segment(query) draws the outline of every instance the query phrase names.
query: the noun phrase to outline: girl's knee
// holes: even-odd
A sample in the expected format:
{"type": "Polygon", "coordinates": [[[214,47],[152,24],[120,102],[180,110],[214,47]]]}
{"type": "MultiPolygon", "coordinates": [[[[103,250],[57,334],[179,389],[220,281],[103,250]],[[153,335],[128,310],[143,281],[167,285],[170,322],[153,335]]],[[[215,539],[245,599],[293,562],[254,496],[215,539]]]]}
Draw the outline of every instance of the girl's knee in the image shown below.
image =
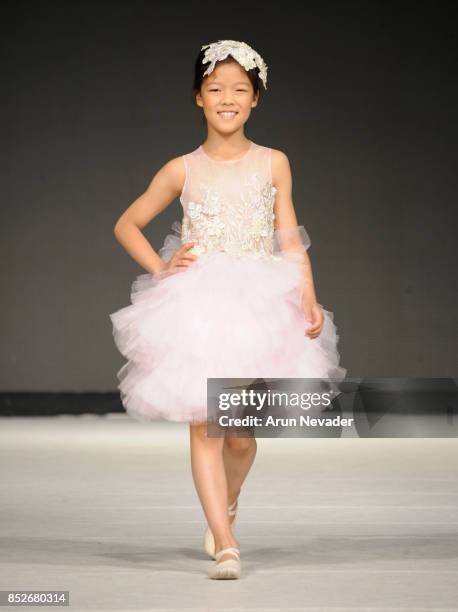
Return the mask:
{"type": "Polygon", "coordinates": [[[224,438],[216,436],[209,436],[208,433],[207,422],[199,424],[190,424],[190,436],[191,440],[195,442],[204,444],[210,447],[221,447],[224,442],[224,438]]]}
{"type": "Polygon", "coordinates": [[[241,437],[225,436],[225,444],[230,451],[244,453],[256,447],[256,439],[253,437],[241,437]]]}
{"type": "Polygon", "coordinates": [[[191,424],[191,422],[189,427],[190,431],[190,435],[191,439],[198,440],[202,441],[207,438],[207,424],[205,423],[191,424]]]}

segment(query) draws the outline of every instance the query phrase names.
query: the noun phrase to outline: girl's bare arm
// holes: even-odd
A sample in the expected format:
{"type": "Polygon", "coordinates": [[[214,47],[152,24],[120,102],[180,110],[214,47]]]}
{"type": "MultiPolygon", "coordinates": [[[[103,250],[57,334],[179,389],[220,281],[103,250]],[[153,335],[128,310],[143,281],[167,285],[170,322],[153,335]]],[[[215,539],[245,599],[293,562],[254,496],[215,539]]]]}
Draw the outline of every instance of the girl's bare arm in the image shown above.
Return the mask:
{"type": "MultiPolygon", "coordinates": [[[[298,224],[293,202],[292,199],[292,176],[288,158],[282,151],[273,149],[272,152],[272,181],[277,189],[275,204],[275,229],[286,230],[291,229],[291,234],[285,231],[285,235],[287,235],[290,246],[293,251],[301,251],[303,248],[299,234],[294,231],[298,224]]],[[[303,301],[309,306],[317,302],[311,262],[306,249],[303,253],[303,262],[305,279],[306,281],[303,296],[303,301]]]]}
{"type": "Polygon", "coordinates": [[[156,273],[166,268],[165,263],[160,257],[143,234],[141,230],[150,222],[176,198],[181,194],[185,178],[185,171],[183,160],[179,157],[169,161],[156,173],[146,191],[135,200],[121,215],[114,226],[114,234],[118,241],[138,264],[151,273],[156,273]]]}

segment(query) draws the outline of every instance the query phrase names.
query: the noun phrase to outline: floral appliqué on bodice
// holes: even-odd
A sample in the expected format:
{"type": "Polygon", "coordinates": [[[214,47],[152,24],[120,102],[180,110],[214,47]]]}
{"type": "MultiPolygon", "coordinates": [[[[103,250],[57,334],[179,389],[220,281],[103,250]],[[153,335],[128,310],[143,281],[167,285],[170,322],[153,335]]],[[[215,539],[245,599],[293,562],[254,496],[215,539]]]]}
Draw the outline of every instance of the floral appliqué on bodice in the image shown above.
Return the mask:
{"type": "Polygon", "coordinates": [[[201,182],[200,187],[202,197],[197,201],[189,201],[183,218],[181,236],[182,242],[194,241],[197,243],[190,252],[199,255],[215,251],[224,251],[236,256],[250,256],[256,258],[273,257],[274,207],[276,188],[257,173],[253,173],[241,188],[238,202],[225,201],[216,186],[201,182]]]}

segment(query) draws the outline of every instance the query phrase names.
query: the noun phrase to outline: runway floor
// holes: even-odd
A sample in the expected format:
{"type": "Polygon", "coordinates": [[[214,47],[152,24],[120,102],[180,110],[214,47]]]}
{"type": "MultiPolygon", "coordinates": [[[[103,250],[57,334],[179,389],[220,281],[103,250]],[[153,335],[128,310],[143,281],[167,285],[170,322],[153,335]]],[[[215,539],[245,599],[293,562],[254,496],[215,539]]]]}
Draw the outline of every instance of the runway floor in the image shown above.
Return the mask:
{"type": "Polygon", "coordinates": [[[206,522],[191,478],[188,425],[166,423],[142,424],[122,414],[100,416],[0,419],[1,520],[0,590],[69,590],[71,610],[131,610],[216,612],[305,611],[309,612],[458,611],[458,443],[454,438],[370,439],[258,439],[258,455],[241,494],[235,532],[241,544],[242,578],[237,581],[211,581],[206,573],[211,562],[201,545],[206,522]]]}

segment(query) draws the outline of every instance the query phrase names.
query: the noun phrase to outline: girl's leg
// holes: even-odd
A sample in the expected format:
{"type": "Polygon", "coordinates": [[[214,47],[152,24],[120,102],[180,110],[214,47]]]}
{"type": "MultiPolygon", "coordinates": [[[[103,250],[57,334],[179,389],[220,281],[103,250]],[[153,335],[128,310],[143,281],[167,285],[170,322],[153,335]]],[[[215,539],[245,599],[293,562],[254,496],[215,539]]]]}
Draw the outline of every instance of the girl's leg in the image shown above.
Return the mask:
{"type": "MultiPolygon", "coordinates": [[[[196,489],[209,525],[213,533],[217,551],[227,547],[235,547],[240,548],[239,542],[234,538],[230,525],[227,509],[228,505],[228,486],[223,458],[224,437],[207,437],[207,426],[205,422],[201,424],[190,424],[190,441],[192,473],[196,489]]],[[[232,555],[223,555],[219,561],[223,561],[227,559],[233,559],[232,555]]]]}
{"type": "MultiPolygon", "coordinates": [[[[227,481],[228,499],[228,505],[233,504],[240,494],[241,487],[254,461],[257,450],[257,443],[255,437],[241,437],[227,436],[224,438],[223,457],[227,481]]],[[[234,517],[229,521],[232,523],[234,517]]]]}

